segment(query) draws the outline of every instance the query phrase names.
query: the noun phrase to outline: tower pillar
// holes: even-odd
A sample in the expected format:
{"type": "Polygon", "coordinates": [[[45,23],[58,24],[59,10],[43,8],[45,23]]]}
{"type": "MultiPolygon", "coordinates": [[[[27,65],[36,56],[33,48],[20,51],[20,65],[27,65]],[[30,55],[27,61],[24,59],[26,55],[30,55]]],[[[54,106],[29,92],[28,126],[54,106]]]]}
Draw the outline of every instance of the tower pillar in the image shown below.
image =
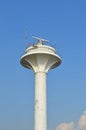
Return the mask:
{"type": "Polygon", "coordinates": [[[44,72],[38,72],[36,73],[35,74],[35,103],[34,110],[35,108],[34,117],[34,122],[35,126],[34,124],[34,130],[47,130],[47,121],[46,114],[47,116],[46,111],[46,73],[44,72]]]}

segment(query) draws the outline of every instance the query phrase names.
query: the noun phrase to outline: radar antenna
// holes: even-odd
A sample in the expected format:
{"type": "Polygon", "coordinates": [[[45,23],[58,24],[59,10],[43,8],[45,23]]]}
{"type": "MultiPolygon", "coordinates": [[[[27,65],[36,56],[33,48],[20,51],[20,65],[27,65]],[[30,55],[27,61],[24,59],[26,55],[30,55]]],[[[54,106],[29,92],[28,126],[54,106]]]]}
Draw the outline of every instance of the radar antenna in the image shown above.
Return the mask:
{"type": "Polygon", "coordinates": [[[37,44],[43,45],[45,41],[46,42],[50,42],[49,41],[38,37],[33,36],[31,37],[35,39],[39,41],[38,42],[37,44]]]}

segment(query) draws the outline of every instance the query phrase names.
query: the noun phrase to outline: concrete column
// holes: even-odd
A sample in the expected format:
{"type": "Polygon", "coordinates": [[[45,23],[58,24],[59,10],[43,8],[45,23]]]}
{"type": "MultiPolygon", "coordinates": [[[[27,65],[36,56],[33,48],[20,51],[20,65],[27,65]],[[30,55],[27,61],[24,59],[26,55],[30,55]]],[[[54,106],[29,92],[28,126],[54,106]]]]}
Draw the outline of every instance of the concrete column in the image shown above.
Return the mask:
{"type": "Polygon", "coordinates": [[[39,72],[35,73],[35,108],[34,117],[35,115],[34,121],[35,125],[34,126],[34,130],[47,130],[47,126],[46,123],[47,125],[46,112],[46,73],[44,72],[39,72]]]}

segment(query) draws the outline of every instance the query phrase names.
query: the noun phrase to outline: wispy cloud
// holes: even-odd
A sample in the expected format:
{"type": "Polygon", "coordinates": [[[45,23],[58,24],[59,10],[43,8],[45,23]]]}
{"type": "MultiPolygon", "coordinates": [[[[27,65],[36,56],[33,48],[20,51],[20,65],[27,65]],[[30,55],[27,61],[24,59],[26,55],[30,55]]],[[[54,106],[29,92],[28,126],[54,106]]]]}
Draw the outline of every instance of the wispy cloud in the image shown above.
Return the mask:
{"type": "Polygon", "coordinates": [[[61,124],[57,126],[56,130],[86,130],[86,111],[84,111],[79,120],[77,124],[77,126],[75,126],[74,122],[73,122],[65,123],[67,122],[61,123],[61,124]]]}

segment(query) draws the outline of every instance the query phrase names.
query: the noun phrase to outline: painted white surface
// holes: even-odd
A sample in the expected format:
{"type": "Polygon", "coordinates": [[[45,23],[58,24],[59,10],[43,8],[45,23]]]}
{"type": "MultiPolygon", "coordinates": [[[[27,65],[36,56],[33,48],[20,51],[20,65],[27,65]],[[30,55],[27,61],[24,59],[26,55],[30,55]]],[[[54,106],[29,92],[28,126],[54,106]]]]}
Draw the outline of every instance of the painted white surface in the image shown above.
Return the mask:
{"type": "Polygon", "coordinates": [[[47,128],[47,121],[46,116],[47,118],[46,109],[46,73],[42,72],[37,72],[35,75],[35,105],[34,109],[35,107],[34,114],[34,130],[46,130],[47,128]]]}

